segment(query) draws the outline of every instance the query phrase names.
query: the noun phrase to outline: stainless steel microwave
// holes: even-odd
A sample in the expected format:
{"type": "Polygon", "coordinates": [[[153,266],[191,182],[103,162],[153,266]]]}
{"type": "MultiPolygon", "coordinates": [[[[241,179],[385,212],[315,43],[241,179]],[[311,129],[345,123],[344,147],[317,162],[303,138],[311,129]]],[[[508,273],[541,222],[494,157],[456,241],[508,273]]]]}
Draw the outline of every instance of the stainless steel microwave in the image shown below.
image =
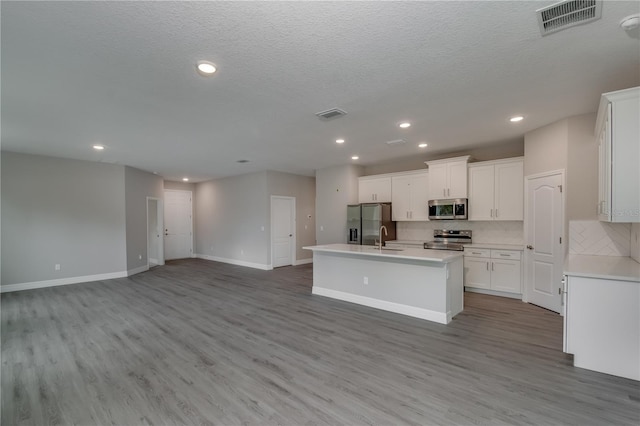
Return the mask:
{"type": "Polygon", "coordinates": [[[468,215],[467,198],[461,199],[449,199],[429,200],[428,204],[429,220],[468,220],[468,215]]]}

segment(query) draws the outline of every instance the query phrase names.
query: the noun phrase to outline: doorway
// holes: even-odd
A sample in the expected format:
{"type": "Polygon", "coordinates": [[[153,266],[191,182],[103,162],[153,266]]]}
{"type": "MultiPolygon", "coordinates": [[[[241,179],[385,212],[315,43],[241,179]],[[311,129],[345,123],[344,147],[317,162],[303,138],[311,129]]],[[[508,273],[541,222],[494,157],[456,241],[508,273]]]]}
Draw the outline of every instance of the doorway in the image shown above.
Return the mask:
{"type": "Polygon", "coordinates": [[[525,239],[526,243],[525,256],[525,288],[524,301],[534,304],[558,313],[562,311],[562,282],[564,254],[563,235],[564,207],[563,202],[564,170],[529,176],[525,177],[525,239]]]}
{"type": "Polygon", "coordinates": [[[295,197],[275,196],[271,196],[271,253],[272,267],[277,267],[293,265],[295,261],[296,243],[295,233],[296,213],[296,201],[295,197]]]}
{"type": "Polygon", "coordinates": [[[187,258],[192,256],[193,250],[192,221],[192,192],[181,190],[165,190],[164,227],[164,248],[166,260],[187,258]]]}
{"type": "Polygon", "coordinates": [[[147,197],[147,238],[148,244],[147,251],[148,267],[164,265],[164,239],[162,238],[163,222],[163,216],[162,200],[154,197],[147,197]]]}

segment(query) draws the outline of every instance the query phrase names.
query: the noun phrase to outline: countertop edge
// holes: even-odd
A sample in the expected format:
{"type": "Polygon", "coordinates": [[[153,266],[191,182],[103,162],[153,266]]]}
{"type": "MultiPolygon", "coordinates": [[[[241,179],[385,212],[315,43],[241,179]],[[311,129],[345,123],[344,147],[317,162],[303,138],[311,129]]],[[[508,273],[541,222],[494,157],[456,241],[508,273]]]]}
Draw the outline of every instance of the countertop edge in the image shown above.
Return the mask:
{"type": "MultiPolygon", "coordinates": [[[[373,249],[369,251],[346,250],[342,245],[338,244],[334,247],[330,247],[333,245],[304,246],[303,249],[314,251],[334,253],[372,257],[382,257],[386,259],[411,260],[444,264],[452,262],[463,257],[463,252],[444,251],[438,250],[440,252],[444,252],[447,254],[442,258],[437,258],[407,254],[399,254],[399,252],[387,253],[383,252],[381,253],[373,249]]],[[[409,248],[404,250],[418,250],[423,253],[425,249],[413,249],[409,248]]],[[[363,247],[361,246],[353,246],[356,247],[363,247]]]]}
{"type": "Polygon", "coordinates": [[[564,275],[571,276],[588,278],[605,279],[619,281],[627,281],[640,283],[640,264],[629,257],[607,256],[583,255],[570,255],[566,257],[563,269],[564,275]],[[611,271],[616,269],[616,273],[611,271]]]}

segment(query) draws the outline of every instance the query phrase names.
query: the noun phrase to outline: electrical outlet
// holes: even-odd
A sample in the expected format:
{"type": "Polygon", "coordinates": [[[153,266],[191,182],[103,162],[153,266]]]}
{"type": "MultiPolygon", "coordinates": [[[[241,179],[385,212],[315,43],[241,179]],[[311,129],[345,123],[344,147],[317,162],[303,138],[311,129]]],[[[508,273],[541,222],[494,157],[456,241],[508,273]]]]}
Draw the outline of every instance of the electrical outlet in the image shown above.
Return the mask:
{"type": "Polygon", "coordinates": [[[142,256],[140,253],[138,257],[140,261],[141,259],[142,261],[142,256]]]}
{"type": "Polygon", "coordinates": [[[369,283],[368,277],[365,276],[363,280],[364,284],[364,285],[368,285],[369,283]]]}
{"type": "Polygon", "coordinates": [[[59,264],[55,264],[54,266],[54,270],[56,271],[60,271],[61,269],[61,265],[59,264]]]}

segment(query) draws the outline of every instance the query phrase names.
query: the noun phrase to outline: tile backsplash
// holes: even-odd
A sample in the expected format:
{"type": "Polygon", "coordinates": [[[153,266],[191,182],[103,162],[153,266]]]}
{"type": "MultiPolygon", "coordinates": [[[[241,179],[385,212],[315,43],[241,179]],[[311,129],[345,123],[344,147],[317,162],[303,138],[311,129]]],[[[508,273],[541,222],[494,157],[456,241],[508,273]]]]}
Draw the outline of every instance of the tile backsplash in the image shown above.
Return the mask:
{"type": "Polygon", "coordinates": [[[472,238],[473,242],[482,243],[495,243],[520,245],[524,244],[524,229],[522,221],[430,221],[426,222],[396,222],[396,236],[398,240],[408,240],[429,241],[433,240],[433,230],[438,229],[461,230],[472,230],[473,234],[472,238]]]}
{"type": "Polygon", "coordinates": [[[611,223],[596,221],[570,221],[569,228],[569,254],[593,255],[614,256],[630,256],[631,225],[627,223],[611,223]]]}

